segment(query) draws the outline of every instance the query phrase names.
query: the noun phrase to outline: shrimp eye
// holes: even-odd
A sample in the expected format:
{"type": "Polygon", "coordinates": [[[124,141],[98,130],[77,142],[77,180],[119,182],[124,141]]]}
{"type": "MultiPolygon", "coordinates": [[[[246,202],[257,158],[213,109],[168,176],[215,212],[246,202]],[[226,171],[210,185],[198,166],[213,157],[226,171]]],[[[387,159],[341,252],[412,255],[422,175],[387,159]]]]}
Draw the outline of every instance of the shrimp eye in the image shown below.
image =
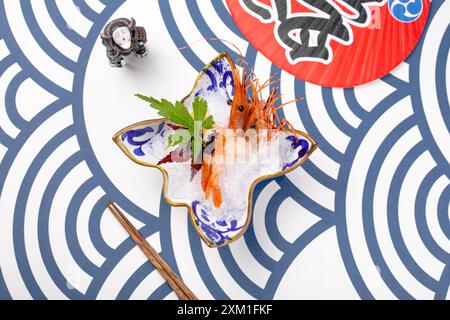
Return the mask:
{"type": "Polygon", "coordinates": [[[232,104],[232,100],[231,99],[227,101],[227,104],[230,105],[232,104]]]}
{"type": "Polygon", "coordinates": [[[255,129],[256,128],[256,124],[252,124],[250,127],[251,129],[255,129]]]}
{"type": "Polygon", "coordinates": [[[239,105],[239,110],[240,112],[244,112],[245,111],[245,107],[241,105],[240,107],[239,105]]]}

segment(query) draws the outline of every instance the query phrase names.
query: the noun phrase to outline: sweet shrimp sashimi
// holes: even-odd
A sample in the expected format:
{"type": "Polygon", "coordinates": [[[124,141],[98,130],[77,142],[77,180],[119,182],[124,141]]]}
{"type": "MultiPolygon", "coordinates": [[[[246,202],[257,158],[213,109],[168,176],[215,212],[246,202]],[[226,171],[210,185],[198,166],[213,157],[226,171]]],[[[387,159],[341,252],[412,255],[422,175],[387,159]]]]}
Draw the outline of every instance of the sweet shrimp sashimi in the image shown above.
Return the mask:
{"type": "MultiPolygon", "coordinates": [[[[271,129],[284,130],[285,126],[292,127],[285,119],[281,120],[278,117],[277,110],[288,103],[283,104],[275,108],[275,104],[282,96],[276,96],[277,90],[274,88],[265,102],[262,97],[262,90],[280,80],[273,81],[274,75],[261,86],[258,80],[251,77],[247,78],[245,70],[242,75],[242,81],[238,69],[233,69],[233,77],[235,89],[234,99],[231,104],[230,116],[228,129],[245,131],[251,129],[260,130],[267,129],[267,141],[271,140],[271,129]]],[[[201,184],[207,200],[212,198],[213,203],[215,207],[220,208],[222,204],[222,192],[220,188],[220,177],[225,167],[225,157],[232,155],[227,155],[226,140],[224,133],[219,131],[218,135],[215,140],[214,145],[214,150],[208,160],[203,163],[201,184]]],[[[237,150],[233,150],[234,156],[237,150]]],[[[298,100],[288,102],[291,103],[298,100]]]]}
{"type": "Polygon", "coordinates": [[[224,149],[226,141],[225,135],[219,131],[217,138],[215,140],[215,145],[214,151],[209,158],[205,157],[203,165],[202,178],[202,188],[205,194],[205,197],[208,201],[212,196],[213,203],[215,207],[219,208],[222,204],[222,194],[219,183],[220,176],[224,169],[225,163],[225,156],[224,149]]]}

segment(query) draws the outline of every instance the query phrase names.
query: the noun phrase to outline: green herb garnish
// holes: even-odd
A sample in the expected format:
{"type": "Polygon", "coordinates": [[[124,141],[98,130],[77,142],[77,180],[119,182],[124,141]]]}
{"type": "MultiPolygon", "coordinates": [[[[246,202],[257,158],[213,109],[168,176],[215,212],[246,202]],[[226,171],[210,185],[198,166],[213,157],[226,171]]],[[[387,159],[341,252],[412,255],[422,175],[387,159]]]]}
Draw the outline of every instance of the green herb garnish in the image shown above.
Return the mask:
{"type": "Polygon", "coordinates": [[[214,127],[215,123],[212,116],[210,116],[206,117],[208,108],[207,102],[203,99],[197,96],[194,100],[193,105],[194,121],[197,121],[202,123],[201,128],[204,129],[211,129],[214,127]]]}
{"type": "MultiPolygon", "coordinates": [[[[207,117],[208,107],[207,102],[203,99],[199,97],[196,97],[193,102],[193,116],[189,111],[184,105],[184,104],[178,101],[174,104],[165,99],[158,100],[152,97],[148,97],[140,94],[136,94],[137,97],[149,103],[151,107],[157,110],[159,115],[166,118],[171,122],[187,129],[192,137],[192,150],[194,155],[198,156],[202,150],[203,140],[203,130],[214,128],[215,123],[212,116],[207,117]]],[[[176,133],[168,137],[169,146],[174,146],[188,143],[190,139],[185,139],[185,135],[181,133],[176,133]]]]}

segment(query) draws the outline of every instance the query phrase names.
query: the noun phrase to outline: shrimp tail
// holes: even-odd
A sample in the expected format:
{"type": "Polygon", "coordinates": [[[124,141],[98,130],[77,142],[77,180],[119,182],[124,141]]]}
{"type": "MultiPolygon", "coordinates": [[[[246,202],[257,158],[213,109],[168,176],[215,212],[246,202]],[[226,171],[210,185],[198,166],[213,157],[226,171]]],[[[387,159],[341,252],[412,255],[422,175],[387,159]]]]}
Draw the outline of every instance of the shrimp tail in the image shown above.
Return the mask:
{"type": "Polygon", "coordinates": [[[216,187],[213,188],[213,203],[216,208],[220,208],[222,204],[222,194],[220,188],[216,186],[216,187]]]}
{"type": "Polygon", "coordinates": [[[219,180],[219,175],[216,174],[214,175],[215,174],[211,175],[209,181],[208,181],[205,193],[205,197],[208,201],[212,196],[212,199],[213,203],[216,208],[220,208],[222,204],[222,193],[220,188],[218,178],[219,180]]]}
{"type": "Polygon", "coordinates": [[[208,183],[208,181],[211,175],[212,168],[211,164],[204,163],[203,165],[202,172],[202,176],[201,183],[202,189],[205,193],[208,183]]]}

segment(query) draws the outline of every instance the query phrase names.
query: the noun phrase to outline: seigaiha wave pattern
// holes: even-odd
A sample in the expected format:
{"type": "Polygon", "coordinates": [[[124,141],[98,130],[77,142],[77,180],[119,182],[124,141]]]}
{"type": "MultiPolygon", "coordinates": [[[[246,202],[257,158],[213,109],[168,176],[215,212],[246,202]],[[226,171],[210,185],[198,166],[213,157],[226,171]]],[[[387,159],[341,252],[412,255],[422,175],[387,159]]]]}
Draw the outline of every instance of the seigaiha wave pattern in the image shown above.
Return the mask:
{"type": "Polygon", "coordinates": [[[421,42],[410,58],[391,74],[371,84],[353,89],[329,89],[305,83],[272,65],[245,40],[234,23],[224,1],[162,0],[156,1],[124,0],[5,0],[0,3],[0,96],[0,175],[0,299],[172,299],[176,297],[106,209],[107,200],[114,200],[196,294],[203,299],[347,298],[352,299],[449,299],[450,269],[450,148],[450,115],[448,89],[449,19],[450,1],[432,0],[429,24],[421,42]],[[114,149],[101,137],[110,137],[108,123],[116,121],[111,127],[120,128],[135,116],[152,118],[149,110],[130,107],[122,114],[113,111],[116,104],[129,104],[126,99],[104,104],[105,118],[93,117],[100,107],[89,98],[97,94],[97,99],[121,90],[131,95],[126,85],[140,86],[152,95],[144,80],[178,72],[187,79],[176,80],[189,85],[201,68],[220,52],[228,51],[235,60],[240,54],[226,41],[202,41],[185,49],[180,49],[204,37],[226,39],[237,45],[262,80],[278,72],[284,102],[302,96],[305,100],[279,110],[295,127],[308,133],[318,141],[320,148],[301,168],[285,176],[261,183],[254,192],[254,217],[246,236],[227,248],[211,249],[204,245],[190,224],[185,208],[170,208],[156,191],[162,187],[162,179],[156,173],[138,181],[149,169],[136,168],[124,160],[124,170],[108,162],[114,149]],[[150,33],[149,64],[160,55],[171,56],[164,73],[155,62],[149,74],[140,73],[135,60],[127,70],[109,71],[114,79],[131,75],[130,81],[113,89],[106,79],[97,81],[99,64],[109,68],[97,35],[111,18],[135,14],[150,33]],[[101,96],[91,84],[97,83],[101,96]]]}

